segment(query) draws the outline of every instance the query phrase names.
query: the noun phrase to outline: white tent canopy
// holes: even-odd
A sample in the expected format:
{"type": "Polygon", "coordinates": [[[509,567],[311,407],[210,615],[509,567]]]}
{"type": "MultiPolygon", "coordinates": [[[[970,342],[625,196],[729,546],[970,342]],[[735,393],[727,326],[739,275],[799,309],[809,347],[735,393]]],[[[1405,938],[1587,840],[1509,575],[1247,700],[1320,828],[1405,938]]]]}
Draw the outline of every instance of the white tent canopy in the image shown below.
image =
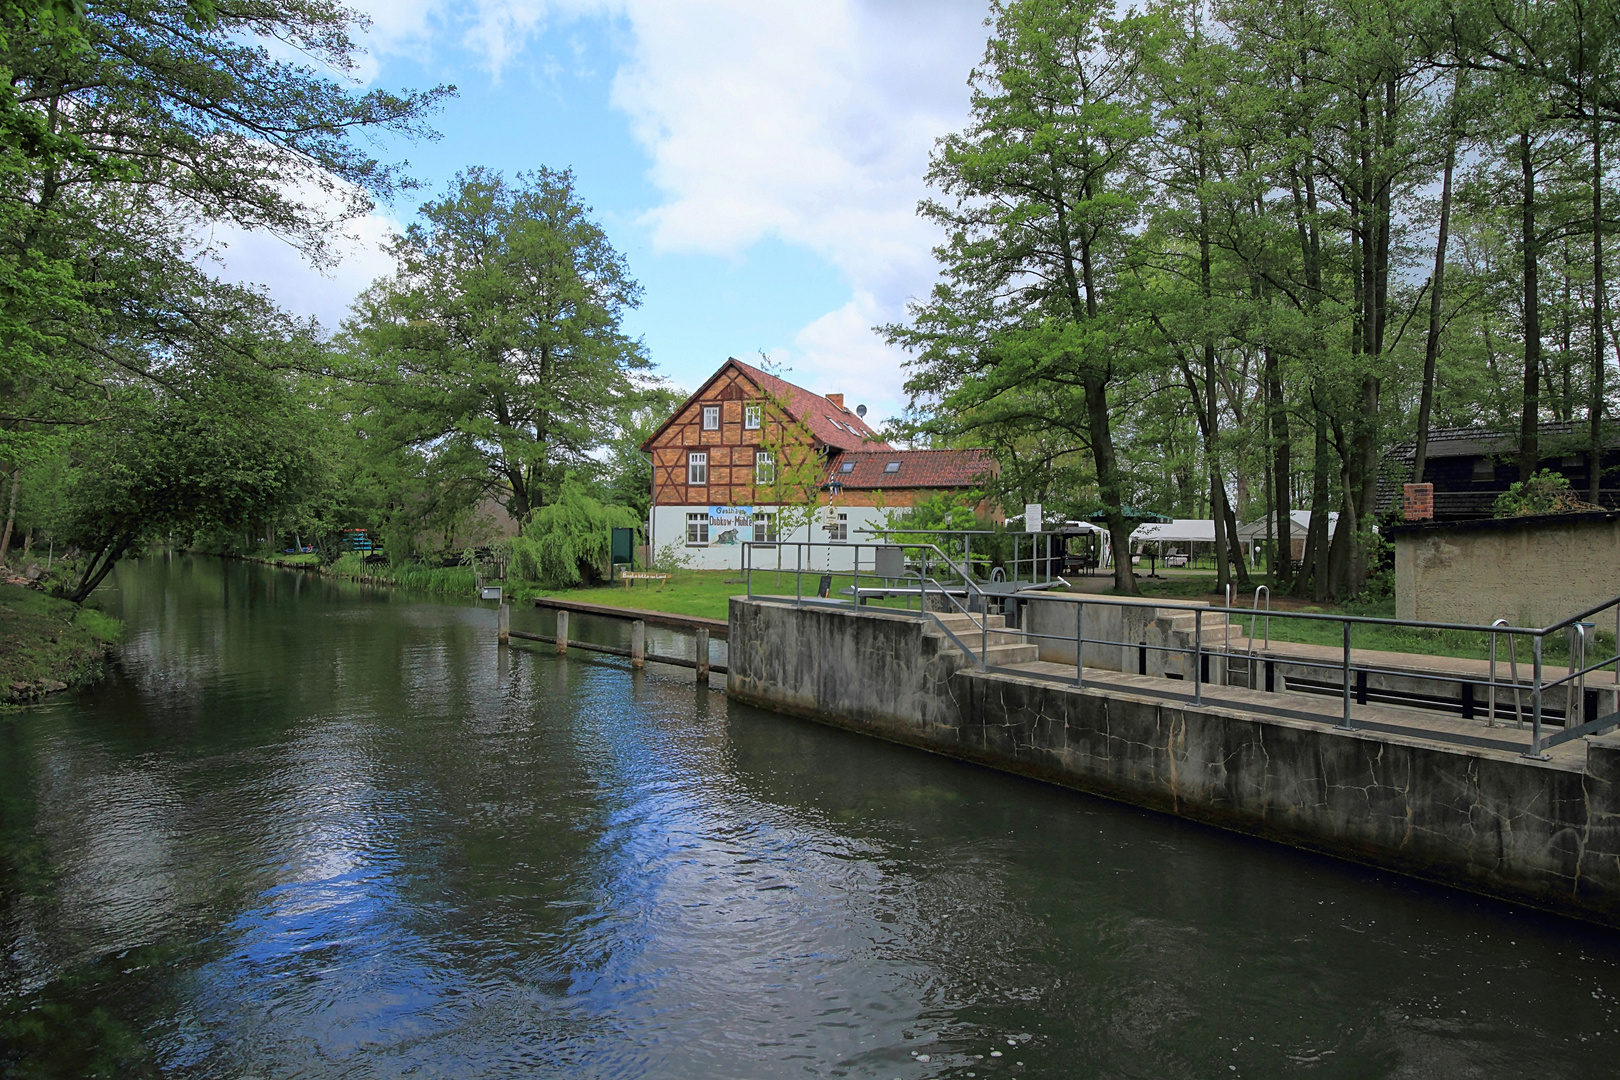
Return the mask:
{"type": "MultiPolygon", "coordinates": [[[[1238,539],[1247,542],[1265,539],[1268,519],[1272,521],[1272,533],[1274,539],[1278,532],[1274,517],[1266,515],[1238,528],[1238,539]]],[[[1310,528],[1311,510],[1293,510],[1289,512],[1291,539],[1302,539],[1310,528]]],[[[1336,527],[1339,516],[1338,512],[1328,512],[1328,528],[1330,537],[1336,527]]]]}
{"type": "Polygon", "coordinates": [[[1213,519],[1176,519],[1169,523],[1149,523],[1139,526],[1131,535],[1132,542],[1187,543],[1213,543],[1215,538],[1213,519]]]}

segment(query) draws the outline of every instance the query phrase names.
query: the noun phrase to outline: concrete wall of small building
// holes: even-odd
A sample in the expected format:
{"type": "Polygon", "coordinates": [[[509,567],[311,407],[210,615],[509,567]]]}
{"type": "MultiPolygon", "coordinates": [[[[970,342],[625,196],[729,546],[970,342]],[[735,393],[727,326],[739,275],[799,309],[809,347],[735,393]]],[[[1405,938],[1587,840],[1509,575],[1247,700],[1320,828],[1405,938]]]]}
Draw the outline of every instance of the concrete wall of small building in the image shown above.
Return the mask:
{"type": "Polygon", "coordinates": [[[1519,626],[1546,626],[1620,594],[1620,513],[1591,513],[1499,519],[1449,524],[1408,524],[1387,531],[1395,546],[1396,617],[1428,621],[1488,624],[1501,617],[1519,626]]]}
{"type": "Polygon", "coordinates": [[[1505,752],[1440,746],[1408,739],[1143,697],[1120,691],[1072,687],[1004,673],[975,671],[917,618],[867,609],[790,604],[735,597],[730,606],[728,695],[740,700],[1277,841],[1620,926],[1620,735],[1589,739],[1585,769],[1529,761],[1505,752]]]}

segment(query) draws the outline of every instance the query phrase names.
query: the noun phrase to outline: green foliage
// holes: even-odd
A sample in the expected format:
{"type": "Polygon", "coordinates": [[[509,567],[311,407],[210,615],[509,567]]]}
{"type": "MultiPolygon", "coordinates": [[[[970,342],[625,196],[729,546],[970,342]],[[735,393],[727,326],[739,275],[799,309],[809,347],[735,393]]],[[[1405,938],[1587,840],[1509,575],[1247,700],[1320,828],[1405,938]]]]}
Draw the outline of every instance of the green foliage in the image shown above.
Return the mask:
{"type": "Polygon", "coordinates": [[[606,575],[611,546],[611,531],[614,527],[635,528],[640,524],[638,516],[626,507],[603,504],[589,494],[583,484],[571,478],[565,481],[556,501],[538,510],[521,536],[513,539],[511,573],[518,577],[537,581],[550,588],[569,587],[596,580],[606,575]]]}
{"type": "Polygon", "coordinates": [[[1544,469],[1525,481],[1513,483],[1493,504],[1494,516],[1498,518],[1578,512],[1596,508],[1582,502],[1577,498],[1568,479],[1563,475],[1544,469]]]}
{"type": "Polygon", "coordinates": [[[620,329],[622,315],[639,304],[640,288],[576,194],[572,173],[541,169],[509,183],[500,174],[477,168],[459,174],[444,198],[420,207],[422,220],[393,241],[398,273],[378,281],[357,301],[343,338],[356,391],[357,429],[402,471],[427,473],[426,496],[471,505],[493,493],[519,524],[552,497],[568,469],[583,469],[616,428],[634,427],[634,411],[648,404],[634,375],[649,366],[643,347],[620,329]]]}
{"type": "Polygon", "coordinates": [[[167,391],[154,399],[132,401],[119,428],[94,427],[83,430],[69,443],[68,465],[57,475],[60,516],[53,532],[60,541],[79,547],[85,560],[80,581],[67,595],[82,602],[122,556],[150,536],[170,532],[186,538],[201,532],[243,530],[272,508],[296,502],[322,476],[321,462],[312,449],[312,418],[282,379],[253,364],[225,362],[166,372],[167,391]]]}

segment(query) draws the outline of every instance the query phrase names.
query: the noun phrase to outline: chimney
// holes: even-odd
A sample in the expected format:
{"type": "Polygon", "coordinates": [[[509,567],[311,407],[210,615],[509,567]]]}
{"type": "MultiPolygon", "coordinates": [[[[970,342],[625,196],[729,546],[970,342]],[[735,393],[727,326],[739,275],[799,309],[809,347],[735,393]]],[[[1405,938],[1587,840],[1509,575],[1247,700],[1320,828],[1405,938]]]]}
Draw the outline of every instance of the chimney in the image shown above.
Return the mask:
{"type": "Polygon", "coordinates": [[[844,410],[844,395],[841,393],[830,393],[823,396],[840,410],[844,410]]]}

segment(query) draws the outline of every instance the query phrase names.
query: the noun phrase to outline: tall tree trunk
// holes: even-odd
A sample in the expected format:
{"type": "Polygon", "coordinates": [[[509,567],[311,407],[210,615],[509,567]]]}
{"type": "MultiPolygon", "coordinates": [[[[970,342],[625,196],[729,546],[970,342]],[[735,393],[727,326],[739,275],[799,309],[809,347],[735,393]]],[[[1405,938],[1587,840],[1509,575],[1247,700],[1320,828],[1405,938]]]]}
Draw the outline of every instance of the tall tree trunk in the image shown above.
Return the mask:
{"type": "Polygon", "coordinates": [[[1104,505],[1115,562],[1115,587],[1118,592],[1133,595],[1138,594],[1130,560],[1129,541],[1130,532],[1123,513],[1123,497],[1112,436],[1105,383],[1099,378],[1090,375],[1083,381],[1093,454],[1100,494],[1104,505]]]}
{"type": "Polygon", "coordinates": [[[1588,409],[1589,440],[1588,459],[1589,470],[1588,501],[1599,505],[1601,493],[1603,440],[1601,427],[1604,408],[1604,304],[1605,298],[1602,201],[1603,160],[1601,127],[1594,115],[1591,125],[1593,179],[1592,188],[1593,252],[1592,360],[1591,394],[1588,409]]]}
{"type": "Polygon", "coordinates": [[[1442,299],[1454,175],[1458,140],[1457,121],[1457,97],[1461,87],[1460,72],[1454,82],[1452,94],[1451,128],[1448,134],[1447,151],[1443,173],[1435,262],[1431,280],[1429,324],[1426,342],[1423,378],[1419,405],[1412,482],[1422,483],[1426,464],[1435,378],[1443,309],[1442,299]]]}
{"type": "Polygon", "coordinates": [[[1315,413],[1314,451],[1312,483],[1311,515],[1305,547],[1305,565],[1294,586],[1294,595],[1304,597],[1308,593],[1318,601],[1326,600],[1328,589],[1328,517],[1331,449],[1328,440],[1327,417],[1312,394],[1315,413]]]}
{"type": "Polygon", "coordinates": [[[1528,480],[1535,474],[1539,459],[1539,389],[1541,356],[1538,260],[1536,229],[1535,181],[1529,131],[1520,133],[1520,151],[1522,174],[1522,232],[1524,311],[1523,315],[1524,355],[1518,472],[1520,481],[1528,480]]]}
{"type": "Polygon", "coordinates": [[[9,502],[6,519],[3,532],[0,536],[0,564],[3,564],[9,551],[9,546],[13,530],[18,493],[20,482],[20,464],[12,469],[9,502]]]}
{"type": "Polygon", "coordinates": [[[1268,473],[1271,491],[1268,501],[1272,503],[1275,516],[1275,537],[1273,549],[1273,580],[1280,586],[1287,586],[1292,580],[1290,461],[1289,430],[1280,371],[1275,353],[1269,346],[1264,349],[1267,392],[1268,433],[1272,444],[1272,459],[1268,473]]]}

